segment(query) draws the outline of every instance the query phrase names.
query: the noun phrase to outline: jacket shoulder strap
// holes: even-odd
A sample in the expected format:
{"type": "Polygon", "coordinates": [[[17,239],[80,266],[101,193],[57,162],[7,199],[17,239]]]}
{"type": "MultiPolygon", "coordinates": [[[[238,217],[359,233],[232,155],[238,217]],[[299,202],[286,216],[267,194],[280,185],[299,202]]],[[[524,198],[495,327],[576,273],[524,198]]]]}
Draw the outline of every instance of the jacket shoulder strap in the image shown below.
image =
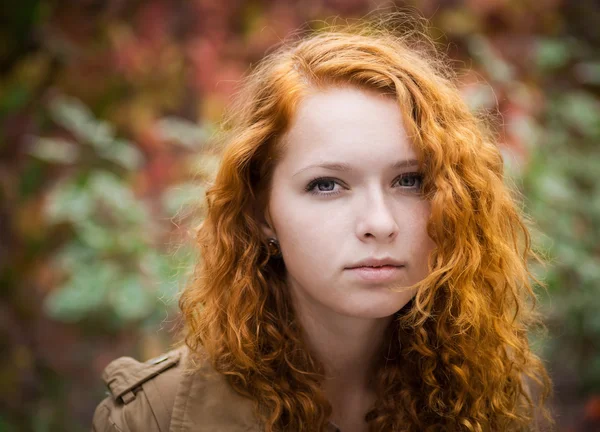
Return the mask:
{"type": "Polygon", "coordinates": [[[140,362],[130,357],[121,357],[111,362],[105,369],[102,375],[103,380],[107,386],[115,403],[126,405],[135,399],[138,392],[143,391],[148,401],[161,432],[168,432],[177,386],[179,382],[179,372],[177,366],[180,362],[183,348],[178,348],[145,362],[140,362]]]}

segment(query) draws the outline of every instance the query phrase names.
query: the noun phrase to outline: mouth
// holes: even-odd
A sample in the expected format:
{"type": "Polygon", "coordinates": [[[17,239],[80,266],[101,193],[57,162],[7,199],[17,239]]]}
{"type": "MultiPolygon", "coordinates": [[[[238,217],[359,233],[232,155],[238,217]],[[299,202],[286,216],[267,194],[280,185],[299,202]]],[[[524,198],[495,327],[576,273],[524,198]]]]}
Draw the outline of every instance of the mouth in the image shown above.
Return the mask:
{"type": "Polygon", "coordinates": [[[348,267],[348,269],[368,268],[378,269],[382,268],[391,267],[403,267],[399,265],[391,265],[387,264],[385,265],[377,265],[379,266],[373,265],[368,265],[352,267],[348,267]]]}
{"type": "Polygon", "coordinates": [[[386,265],[380,266],[364,266],[349,268],[347,269],[353,276],[362,281],[367,282],[390,282],[395,280],[402,275],[404,266],[386,265]]]}
{"type": "Polygon", "coordinates": [[[396,267],[403,267],[406,263],[390,256],[383,256],[381,257],[368,257],[350,264],[348,268],[373,268],[396,267]]]}

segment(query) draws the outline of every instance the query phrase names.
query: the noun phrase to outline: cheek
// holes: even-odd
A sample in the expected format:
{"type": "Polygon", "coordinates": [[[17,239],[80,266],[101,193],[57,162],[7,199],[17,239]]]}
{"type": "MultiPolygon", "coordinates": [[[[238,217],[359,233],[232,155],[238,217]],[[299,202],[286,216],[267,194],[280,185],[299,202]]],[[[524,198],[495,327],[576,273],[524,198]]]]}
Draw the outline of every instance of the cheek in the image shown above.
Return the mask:
{"type": "Polygon", "coordinates": [[[328,269],[336,250],[339,246],[335,239],[341,240],[336,233],[341,229],[339,221],[334,217],[330,217],[304,199],[297,197],[292,197],[288,194],[278,193],[273,195],[272,205],[270,207],[272,218],[283,252],[286,266],[290,272],[296,273],[308,270],[324,272],[328,269]]]}
{"type": "Polygon", "coordinates": [[[429,203],[423,203],[415,212],[415,218],[413,221],[413,229],[411,230],[413,234],[414,258],[418,261],[415,263],[421,272],[427,270],[427,260],[430,253],[436,246],[436,245],[427,232],[427,225],[431,212],[429,203]]]}
{"type": "Polygon", "coordinates": [[[272,191],[270,207],[271,215],[279,238],[284,242],[300,246],[304,243],[309,243],[322,238],[333,221],[329,218],[325,217],[317,206],[298,192],[286,187],[282,187],[272,191]]]}
{"type": "MultiPolygon", "coordinates": [[[[325,256],[331,256],[335,245],[332,221],[324,218],[316,212],[304,212],[299,210],[297,211],[286,211],[285,216],[279,223],[279,231],[281,243],[290,256],[301,257],[306,257],[303,259],[319,262],[325,256]]],[[[293,210],[291,207],[286,210],[293,210]]]]}

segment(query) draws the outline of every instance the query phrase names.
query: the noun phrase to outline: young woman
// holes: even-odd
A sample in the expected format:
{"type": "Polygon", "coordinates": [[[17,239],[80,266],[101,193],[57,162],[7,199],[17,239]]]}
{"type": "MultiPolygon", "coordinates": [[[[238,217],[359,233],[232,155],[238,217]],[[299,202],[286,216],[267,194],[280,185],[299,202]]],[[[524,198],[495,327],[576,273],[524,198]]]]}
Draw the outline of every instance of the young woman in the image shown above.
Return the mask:
{"type": "Polygon", "coordinates": [[[402,34],[365,24],[328,28],[288,43],[266,57],[246,80],[224,128],[225,149],[220,169],[207,195],[207,214],[196,236],[201,256],[193,281],[180,296],[180,307],[186,324],[182,347],[144,364],[126,357],[111,363],[103,375],[112,393],[95,411],[94,430],[229,431],[532,431],[553,423],[544,405],[552,386],[541,360],[530,351],[526,331],[539,322],[531,280],[539,283],[527,268],[529,258],[539,259],[531,249],[528,222],[504,182],[503,161],[497,145],[461,99],[450,70],[421,31],[402,34]]]}

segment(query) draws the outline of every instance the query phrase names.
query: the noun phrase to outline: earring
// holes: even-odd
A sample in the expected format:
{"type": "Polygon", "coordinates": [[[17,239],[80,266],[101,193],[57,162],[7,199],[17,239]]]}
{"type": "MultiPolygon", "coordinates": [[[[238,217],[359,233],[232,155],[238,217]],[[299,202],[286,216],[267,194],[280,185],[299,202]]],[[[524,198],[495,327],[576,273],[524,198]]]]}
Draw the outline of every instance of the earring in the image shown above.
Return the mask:
{"type": "Polygon", "coordinates": [[[273,256],[274,257],[279,257],[281,256],[281,252],[279,243],[277,239],[275,238],[269,238],[268,241],[268,245],[269,255],[273,256]]]}

